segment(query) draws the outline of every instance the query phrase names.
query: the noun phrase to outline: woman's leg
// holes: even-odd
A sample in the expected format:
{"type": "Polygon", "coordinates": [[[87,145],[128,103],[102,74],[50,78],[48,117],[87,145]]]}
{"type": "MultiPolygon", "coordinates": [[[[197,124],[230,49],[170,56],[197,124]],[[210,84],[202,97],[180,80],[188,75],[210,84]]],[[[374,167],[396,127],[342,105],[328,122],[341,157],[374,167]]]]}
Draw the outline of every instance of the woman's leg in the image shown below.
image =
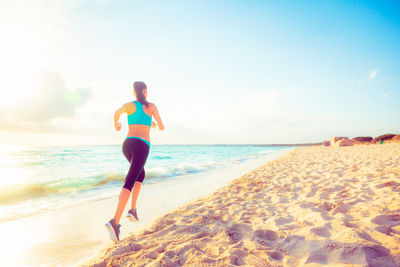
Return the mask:
{"type": "Polygon", "coordinates": [[[122,188],[121,193],[120,191],[119,199],[116,211],[114,217],[115,223],[118,225],[120,221],[120,219],[127,203],[129,199],[131,191],[125,188],[122,188]]]}
{"type": "MultiPolygon", "coordinates": [[[[140,181],[139,177],[144,176],[144,166],[149,152],[149,148],[146,143],[136,139],[126,139],[123,146],[123,152],[126,157],[131,163],[128,173],[125,179],[125,182],[120,194],[118,204],[114,218],[116,224],[118,225],[122,214],[129,199],[132,189],[132,188],[137,180],[140,181]]],[[[135,203],[136,206],[136,201],[140,188],[138,185],[139,189],[136,194],[135,203]]]]}
{"type": "Polygon", "coordinates": [[[132,201],[131,206],[132,210],[135,210],[136,206],[136,202],[141,188],[142,183],[145,177],[145,169],[143,168],[138,177],[134,185],[132,192],[132,201]]]}
{"type": "MultiPolygon", "coordinates": [[[[128,189],[124,187],[121,191],[119,197],[119,199],[114,217],[115,223],[118,225],[123,212],[128,201],[130,196],[131,191],[128,189]]],[[[133,148],[131,143],[133,143],[126,139],[125,140],[123,144],[122,149],[124,155],[129,162],[132,163],[132,156],[133,148]]],[[[126,185],[126,181],[130,179],[127,174],[126,180],[125,178],[125,183],[126,185]]]]}
{"type": "Polygon", "coordinates": [[[136,206],[136,202],[141,188],[142,182],[136,181],[133,188],[132,193],[131,206],[132,210],[135,210],[136,206]]]}

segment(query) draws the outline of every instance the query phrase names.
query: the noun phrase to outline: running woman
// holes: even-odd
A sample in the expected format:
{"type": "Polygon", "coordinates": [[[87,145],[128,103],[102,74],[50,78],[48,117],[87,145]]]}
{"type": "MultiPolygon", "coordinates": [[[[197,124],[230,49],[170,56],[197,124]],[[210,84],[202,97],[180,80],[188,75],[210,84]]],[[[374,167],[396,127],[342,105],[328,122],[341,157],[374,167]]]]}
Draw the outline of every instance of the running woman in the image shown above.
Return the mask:
{"type": "Polygon", "coordinates": [[[114,113],[114,126],[117,131],[121,131],[121,123],[119,123],[119,118],[123,113],[127,113],[129,131],[126,138],[123,143],[122,148],[122,152],[130,163],[130,167],[125,179],[123,187],[120,193],[117,208],[114,217],[105,225],[113,242],[119,242],[120,226],[120,219],[131,194],[132,194],[131,207],[127,214],[127,218],[131,221],[138,221],[136,206],[136,202],[143,181],[145,177],[145,172],[144,167],[149,153],[150,145],[150,127],[156,128],[158,126],[159,130],[163,130],[164,126],[161,119],[155,104],[147,101],[147,87],[144,82],[138,81],[133,84],[133,90],[136,100],[125,104],[114,113]],[[152,122],[153,116],[158,124],[152,122]]]}

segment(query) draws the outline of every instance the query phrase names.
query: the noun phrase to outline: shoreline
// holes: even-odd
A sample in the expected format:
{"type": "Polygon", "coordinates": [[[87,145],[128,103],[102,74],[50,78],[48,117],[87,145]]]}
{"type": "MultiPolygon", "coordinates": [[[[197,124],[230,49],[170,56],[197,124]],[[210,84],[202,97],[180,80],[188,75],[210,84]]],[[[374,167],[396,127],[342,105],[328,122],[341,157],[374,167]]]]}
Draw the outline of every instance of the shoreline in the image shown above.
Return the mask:
{"type": "MultiPolygon", "coordinates": [[[[46,266],[62,265],[75,266],[80,265],[91,259],[105,248],[112,244],[105,229],[104,225],[114,213],[118,198],[118,194],[112,197],[100,200],[90,201],[63,209],[51,211],[15,220],[0,223],[0,233],[3,237],[3,249],[0,264],[7,266],[13,265],[46,266]],[[19,229],[25,229],[23,233],[19,229]]],[[[204,173],[198,173],[179,176],[154,184],[143,184],[138,201],[138,207],[140,222],[136,223],[129,222],[125,217],[121,218],[121,238],[127,237],[129,233],[137,233],[150,225],[155,220],[164,214],[189,201],[199,196],[210,193],[234,179],[247,172],[262,165],[267,161],[286,153],[288,149],[246,161],[237,165],[226,168],[212,170],[204,173]]]]}
{"type": "Polygon", "coordinates": [[[135,266],[153,265],[170,266],[211,264],[218,265],[294,266],[301,265],[362,266],[366,265],[395,266],[400,264],[400,166],[400,144],[386,144],[335,148],[317,147],[299,148],[244,175],[208,195],[199,197],[158,218],[148,230],[130,236],[102,252],[103,256],[84,264],[89,266],[126,265],[135,261],[135,266]]]}

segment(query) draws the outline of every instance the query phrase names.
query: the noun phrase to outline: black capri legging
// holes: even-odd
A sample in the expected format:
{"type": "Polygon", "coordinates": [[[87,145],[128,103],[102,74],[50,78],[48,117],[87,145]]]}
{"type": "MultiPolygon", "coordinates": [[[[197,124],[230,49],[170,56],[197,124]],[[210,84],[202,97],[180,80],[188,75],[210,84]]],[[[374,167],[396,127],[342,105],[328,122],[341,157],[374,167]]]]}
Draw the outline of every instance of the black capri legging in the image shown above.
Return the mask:
{"type": "Polygon", "coordinates": [[[145,175],[144,165],[145,165],[149,152],[150,146],[143,141],[139,139],[135,138],[126,138],[123,143],[122,149],[123,153],[127,159],[130,163],[130,167],[125,180],[123,188],[125,188],[131,191],[133,186],[136,181],[143,182],[145,175]]]}

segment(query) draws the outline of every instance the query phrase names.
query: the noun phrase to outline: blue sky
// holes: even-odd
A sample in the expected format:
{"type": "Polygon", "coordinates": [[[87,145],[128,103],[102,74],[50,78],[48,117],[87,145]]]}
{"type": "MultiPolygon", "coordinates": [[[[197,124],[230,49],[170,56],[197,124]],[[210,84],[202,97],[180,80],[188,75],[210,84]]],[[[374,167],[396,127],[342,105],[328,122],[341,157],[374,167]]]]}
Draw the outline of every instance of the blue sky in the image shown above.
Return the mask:
{"type": "Polygon", "coordinates": [[[32,3],[17,0],[12,4],[0,4],[8,15],[3,17],[0,38],[4,43],[0,50],[16,67],[10,71],[6,60],[0,68],[9,77],[32,76],[32,86],[0,79],[1,88],[15,87],[8,101],[4,101],[0,119],[0,136],[4,143],[17,144],[21,139],[40,144],[119,144],[126,134],[126,121],[122,132],[114,132],[112,125],[112,113],[123,103],[132,100],[131,82],[141,79],[148,84],[149,100],[157,104],[166,125],[165,132],[153,132],[152,143],[283,143],[318,142],[335,135],[355,137],[360,135],[375,136],[389,132],[400,133],[400,3],[393,1],[137,1],[84,1],[39,1],[32,3]],[[31,116],[25,116],[19,107],[28,103],[31,116]],[[62,97],[72,94],[78,96],[77,101],[70,101],[62,97]],[[32,66],[22,72],[18,66],[32,66]]]}

